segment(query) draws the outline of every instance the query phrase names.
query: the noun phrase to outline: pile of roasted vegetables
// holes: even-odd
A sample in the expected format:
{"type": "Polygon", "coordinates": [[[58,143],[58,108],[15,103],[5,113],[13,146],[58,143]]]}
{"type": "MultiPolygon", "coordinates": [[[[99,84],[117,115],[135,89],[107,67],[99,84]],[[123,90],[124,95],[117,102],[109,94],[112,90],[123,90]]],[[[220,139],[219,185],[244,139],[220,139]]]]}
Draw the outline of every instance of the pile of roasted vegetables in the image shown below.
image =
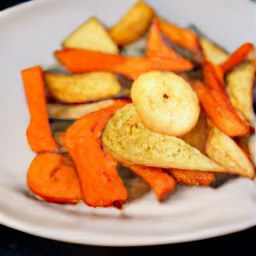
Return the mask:
{"type": "Polygon", "coordinates": [[[155,193],[157,200],[162,201],[172,195],[178,184],[194,186],[216,186],[218,182],[239,176],[255,179],[255,166],[249,144],[255,134],[252,97],[255,74],[254,45],[247,41],[230,54],[206,36],[191,28],[183,28],[164,19],[146,2],[138,0],[124,15],[117,24],[107,27],[95,17],[91,17],[64,39],[59,50],[53,52],[60,65],[56,70],[44,70],[39,66],[30,67],[21,71],[30,117],[26,135],[29,146],[36,155],[28,168],[27,177],[27,185],[31,192],[41,199],[54,203],[74,204],[82,201],[92,207],[121,207],[130,197],[122,174],[124,170],[133,173],[149,186],[155,193]]]}

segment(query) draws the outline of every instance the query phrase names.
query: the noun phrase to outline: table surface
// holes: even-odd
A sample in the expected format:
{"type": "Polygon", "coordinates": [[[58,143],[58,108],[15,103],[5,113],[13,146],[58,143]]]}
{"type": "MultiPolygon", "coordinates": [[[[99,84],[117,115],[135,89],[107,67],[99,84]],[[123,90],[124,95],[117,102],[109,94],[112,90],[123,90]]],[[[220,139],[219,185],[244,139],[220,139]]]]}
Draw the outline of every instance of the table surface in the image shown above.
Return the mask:
{"type": "MultiPolygon", "coordinates": [[[[7,256],[25,255],[29,256],[35,255],[39,256],[46,255],[63,255],[61,256],[70,255],[116,255],[130,255],[134,253],[145,254],[150,253],[165,254],[167,252],[173,255],[183,255],[188,252],[191,255],[199,254],[211,252],[214,255],[250,255],[255,248],[256,236],[256,227],[254,227],[238,232],[223,236],[191,242],[153,246],[121,247],[112,247],[100,246],[82,245],[62,242],[43,238],[25,233],[2,225],[0,225],[0,255],[7,256]]],[[[1,0],[0,6],[1,10],[29,0],[1,0]]]]}
{"type": "Polygon", "coordinates": [[[30,256],[35,255],[40,256],[49,255],[60,256],[74,255],[78,256],[83,255],[111,255],[115,256],[122,255],[130,255],[134,254],[146,255],[150,253],[154,255],[166,255],[166,252],[171,255],[185,255],[185,253],[189,253],[189,255],[200,255],[202,254],[207,255],[210,251],[212,255],[230,255],[234,256],[239,254],[244,256],[254,254],[251,252],[255,251],[256,231],[255,227],[228,235],[192,242],[151,246],[123,247],[113,247],[99,246],[83,245],[68,243],[42,238],[24,233],[4,226],[0,226],[0,255],[5,256],[17,256],[23,255],[30,256]]]}

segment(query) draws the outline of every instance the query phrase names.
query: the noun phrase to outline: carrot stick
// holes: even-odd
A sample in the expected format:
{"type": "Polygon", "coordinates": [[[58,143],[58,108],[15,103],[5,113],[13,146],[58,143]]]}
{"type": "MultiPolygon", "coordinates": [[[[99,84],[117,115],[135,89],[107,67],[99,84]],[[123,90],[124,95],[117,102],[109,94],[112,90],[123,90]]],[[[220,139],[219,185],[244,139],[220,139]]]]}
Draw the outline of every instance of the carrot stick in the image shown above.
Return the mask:
{"type": "Polygon", "coordinates": [[[183,58],[182,62],[180,59],[169,59],[158,57],[129,57],[118,55],[99,52],[82,49],[76,49],[66,48],[55,52],[55,55],[60,62],[71,72],[75,73],[79,73],[95,71],[105,71],[117,73],[121,74],[128,77],[132,79],[136,79],[140,74],[153,70],[171,71],[176,72],[189,70],[193,68],[193,64],[189,61],[185,62],[183,58]]]}
{"type": "Polygon", "coordinates": [[[52,152],[57,149],[57,145],[53,138],[48,119],[47,109],[45,96],[43,75],[40,66],[36,66],[21,71],[26,97],[30,115],[30,122],[28,126],[26,134],[28,142],[31,148],[35,153],[52,152]]]}
{"type": "Polygon", "coordinates": [[[194,186],[208,186],[210,185],[215,181],[215,177],[213,173],[208,172],[204,171],[188,170],[175,169],[171,169],[170,171],[171,173],[178,182],[183,183],[187,185],[194,186]]]}
{"type": "Polygon", "coordinates": [[[193,52],[198,52],[199,48],[198,38],[197,35],[190,30],[188,29],[182,28],[167,21],[163,19],[160,19],[160,26],[161,30],[166,37],[171,41],[178,45],[187,49],[193,52]]]}
{"type": "Polygon", "coordinates": [[[248,54],[252,51],[253,47],[253,44],[251,43],[245,43],[243,44],[229,56],[229,58],[221,64],[220,65],[221,70],[222,68],[223,73],[230,71],[233,68],[238,64],[244,60],[248,54]]]}
{"type": "Polygon", "coordinates": [[[54,153],[44,153],[36,156],[30,165],[27,174],[27,183],[30,190],[35,194],[41,198],[49,202],[57,203],[74,204],[83,198],[82,197],[79,182],[75,167],[70,158],[54,153]]]}
{"type": "Polygon", "coordinates": [[[136,165],[127,165],[126,167],[130,169],[143,179],[150,185],[159,201],[161,201],[170,193],[174,190],[176,182],[175,181],[173,177],[166,172],[159,168],[149,167],[150,166],[136,165]]]}
{"type": "MultiPolygon", "coordinates": [[[[223,107],[223,113],[224,117],[229,111],[229,118],[225,121],[229,124],[234,121],[236,122],[233,124],[238,124],[238,128],[237,132],[231,130],[227,133],[227,130],[224,129],[223,125],[215,123],[215,125],[221,129],[223,126],[222,131],[229,135],[232,136],[231,134],[234,132],[242,135],[244,133],[246,134],[250,132],[251,128],[249,124],[240,118],[232,104],[227,93],[226,92],[224,87],[223,74],[222,69],[216,66],[209,61],[205,60],[203,66],[203,71],[204,81],[211,91],[207,92],[213,94],[207,97],[215,100],[216,110],[218,104],[219,104],[218,108],[223,107]],[[230,118],[232,114],[232,118],[230,118]]],[[[210,111],[210,106],[208,106],[209,110],[208,111],[208,116],[210,111]]],[[[215,121],[218,119],[217,115],[216,113],[215,121]]],[[[208,100],[206,99],[201,99],[205,102],[208,100]]],[[[202,103],[205,106],[206,103],[202,103]]],[[[212,119],[214,114],[212,113],[212,119]]]]}
{"type": "Polygon", "coordinates": [[[65,136],[65,144],[76,166],[78,173],[84,202],[90,206],[95,207],[105,207],[112,206],[120,208],[127,198],[127,191],[123,184],[121,179],[118,175],[116,168],[117,163],[110,156],[105,154],[101,147],[99,137],[99,133],[116,110],[128,103],[125,101],[117,100],[114,105],[97,111],[84,116],[80,118],[72,125],[68,129],[65,136]]]}
{"type": "Polygon", "coordinates": [[[203,76],[205,83],[209,85],[210,87],[214,89],[223,91],[223,93],[226,93],[223,87],[224,87],[223,73],[220,67],[218,66],[216,66],[209,61],[208,60],[204,60],[203,67],[203,76]]]}
{"type": "Polygon", "coordinates": [[[164,57],[172,59],[178,58],[179,56],[174,50],[167,46],[163,40],[159,25],[159,20],[155,17],[150,27],[147,43],[147,56],[149,57],[153,57],[157,56],[160,57],[164,57]]]}
{"type": "Polygon", "coordinates": [[[210,119],[215,125],[217,127],[223,132],[229,136],[233,137],[236,136],[240,136],[245,135],[250,133],[251,128],[249,124],[241,119],[236,112],[228,98],[228,96],[220,90],[217,90],[206,85],[198,81],[192,85],[206,113],[210,119]]]}

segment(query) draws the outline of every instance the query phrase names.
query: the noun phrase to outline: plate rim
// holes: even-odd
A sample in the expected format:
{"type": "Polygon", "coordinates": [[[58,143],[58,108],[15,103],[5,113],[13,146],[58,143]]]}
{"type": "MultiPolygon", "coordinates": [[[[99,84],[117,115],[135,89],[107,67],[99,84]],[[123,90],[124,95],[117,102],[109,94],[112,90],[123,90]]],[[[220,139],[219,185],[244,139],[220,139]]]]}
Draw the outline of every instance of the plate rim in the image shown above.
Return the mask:
{"type": "Polygon", "coordinates": [[[97,243],[95,239],[84,239],[79,240],[75,239],[68,239],[63,236],[55,235],[55,232],[47,233],[47,229],[38,229],[33,226],[29,226],[23,225],[23,223],[12,219],[5,216],[1,212],[1,224],[14,229],[25,233],[43,238],[67,243],[71,243],[83,245],[108,246],[124,247],[125,246],[149,246],[171,244],[175,244],[202,240],[215,238],[216,237],[228,235],[237,232],[243,231],[256,226],[256,220],[254,223],[250,221],[245,221],[236,225],[228,225],[221,231],[217,228],[213,228],[203,231],[205,232],[199,231],[187,233],[184,240],[184,235],[180,235],[180,237],[174,239],[170,239],[168,236],[163,238],[158,237],[158,239],[154,238],[153,242],[151,237],[148,239],[145,237],[140,241],[131,240],[127,239],[128,240],[123,239],[119,241],[114,243],[109,240],[103,240],[101,239],[97,241],[97,243]]]}

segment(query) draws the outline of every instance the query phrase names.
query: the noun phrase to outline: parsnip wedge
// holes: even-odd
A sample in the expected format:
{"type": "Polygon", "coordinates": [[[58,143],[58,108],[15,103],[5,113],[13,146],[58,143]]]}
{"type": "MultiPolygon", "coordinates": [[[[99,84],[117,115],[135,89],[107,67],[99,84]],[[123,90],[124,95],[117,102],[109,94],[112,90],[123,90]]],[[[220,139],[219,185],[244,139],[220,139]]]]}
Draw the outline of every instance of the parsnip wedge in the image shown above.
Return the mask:
{"type": "Polygon", "coordinates": [[[93,72],[82,74],[70,75],[51,73],[46,72],[44,76],[47,89],[52,97],[61,102],[66,103],[79,103],[97,100],[108,98],[114,96],[119,92],[121,88],[120,84],[113,73],[105,72],[93,72]]]}
{"type": "Polygon", "coordinates": [[[129,104],[124,107],[116,111],[113,117],[108,122],[103,133],[103,144],[105,148],[112,156],[114,158],[122,163],[132,163],[156,167],[185,169],[190,170],[197,170],[219,172],[225,172],[225,169],[214,162],[195,148],[186,143],[182,140],[174,136],[163,135],[149,130],[144,127],[138,116],[135,108],[133,104],[129,104]]]}
{"type": "Polygon", "coordinates": [[[235,143],[233,139],[223,133],[216,127],[212,126],[209,133],[206,143],[206,152],[208,156],[216,162],[221,165],[232,173],[243,176],[253,179],[255,175],[254,167],[240,147],[235,143]]]}
{"type": "Polygon", "coordinates": [[[62,42],[62,46],[65,47],[74,48],[85,49],[104,52],[108,53],[117,54],[119,51],[118,47],[111,37],[109,35],[106,29],[100,22],[96,17],[90,17],[85,23],[80,26],[73,32],[62,42]]]}
{"type": "Polygon", "coordinates": [[[111,27],[109,31],[110,35],[117,44],[121,46],[126,45],[135,41],[143,36],[147,31],[154,15],[154,12],[152,8],[146,3],[142,0],[138,0],[118,22],[112,27],[111,27]]]}
{"type": "Polygon", "coordinates": [[[199,40],[200,45],[202,49],[204,57],[213,63],[213,64],[218,65],[225,61],[228,58],[229,54],[223,49],[219,46],[213,42],[204,37],[200,37],[199,40]]]}
{"type": "Polygon", "coordinates": [[[239,113],[248,121],[253,125],[254,119],[253,102],[252,94],[254,79],[255,68],[253,63],[247,63],[241,64],[227,74],[227,87],[230,98],[232,104],[239,113]]]}
{"type": "Polygon", "coordinates": [[[115,100],[109,99],[108,100],[104,100],[97,102],[81,104],[54,104],[56,103],[51,104],[47,104],[48,116],[53,119],[74,120],[75,120],[85,115],[103,108],[111,106],[115,100]]]}

